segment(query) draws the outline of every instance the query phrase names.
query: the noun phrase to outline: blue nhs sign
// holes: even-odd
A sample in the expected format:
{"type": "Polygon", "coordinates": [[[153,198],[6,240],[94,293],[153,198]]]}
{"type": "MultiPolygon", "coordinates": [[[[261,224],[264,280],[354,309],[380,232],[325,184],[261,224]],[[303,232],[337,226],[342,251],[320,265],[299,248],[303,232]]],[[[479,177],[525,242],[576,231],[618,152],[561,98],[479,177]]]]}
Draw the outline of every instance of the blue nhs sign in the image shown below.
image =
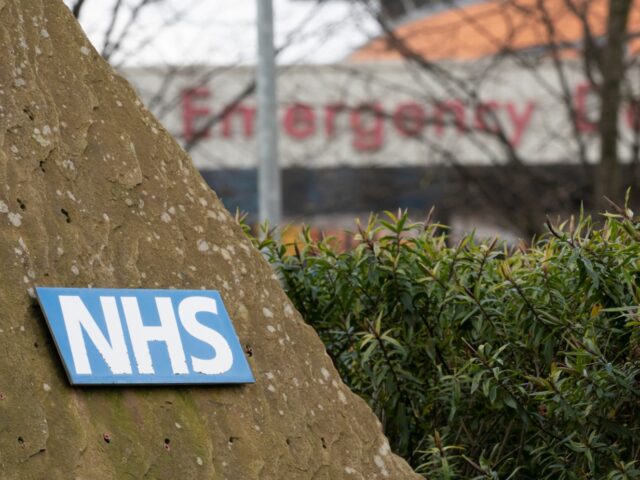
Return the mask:
{"type": "Polygon", "coordinates": [[[251,383],[255,381],[218,291],[64,288],[37,287],[37,295],[71,384],[197,384],[220,383],[251,383]]]}

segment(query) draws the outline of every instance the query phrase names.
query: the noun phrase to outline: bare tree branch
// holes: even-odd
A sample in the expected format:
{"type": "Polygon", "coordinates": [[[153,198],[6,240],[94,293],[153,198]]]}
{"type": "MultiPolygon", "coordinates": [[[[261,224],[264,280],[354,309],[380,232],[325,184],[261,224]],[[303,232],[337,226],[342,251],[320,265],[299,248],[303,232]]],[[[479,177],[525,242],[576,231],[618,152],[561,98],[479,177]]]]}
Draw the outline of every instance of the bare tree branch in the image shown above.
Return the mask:
{"type": "Polygon", "coordinates": [[[76,0],[76,1],[73,5],[72,10],[71,8],[72,13],[76,19],[79,19],[80,17],[81,12],[86,0],[76,0]]]}
{"type": "Polygon", "coordinates": [[[113,31],[120,13],[123,1],[121,0],[116,0],[111,13],[110,17],[110,21],[106,30],[104,40],[102,51],[102,56],[108,60],[109,56],[109,47],[113,31]]]}
{"type": "Polygon", "coordinates": [[[619,171],[618,144],[619,137],[618,116],[620,109],[622,80],[624,76],[625,62],[627,24],[632,0],[609,0],[609,14],[607,24],[607,41],[603,51],[602,85],[600,90],[601,112],[598,126],[600,138],[600,161],[596,186],[596,200],[601,206],[605,196],[612,197],[615,201],[619,201],[621,179],[619,171]]]}

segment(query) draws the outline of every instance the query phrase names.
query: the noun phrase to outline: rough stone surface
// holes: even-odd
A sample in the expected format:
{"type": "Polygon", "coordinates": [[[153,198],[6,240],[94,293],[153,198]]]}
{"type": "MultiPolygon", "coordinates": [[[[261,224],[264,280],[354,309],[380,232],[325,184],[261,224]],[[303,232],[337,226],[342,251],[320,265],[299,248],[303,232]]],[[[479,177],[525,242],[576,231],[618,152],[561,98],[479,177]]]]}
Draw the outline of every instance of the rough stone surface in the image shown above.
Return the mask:
{"type": "Polygon", "coordinates": [[[366,405],[343,385],[316,335],[292,307],[269,268],[192,166],[188,157],[138,100],[132,88],[99,57],[60,0],[0,0],[0,479],[200,478],[237,480],[254,479],[391,479],[418,478],[403,461],[391,453],[377,421],[366,405]],[[258,383],[237,387],[164,388],[70,388],[42,316],[32,296],[35,285],[94,287],[201,288],[220,289],[242,343],[253,352],[249,359],[258,383]]]}

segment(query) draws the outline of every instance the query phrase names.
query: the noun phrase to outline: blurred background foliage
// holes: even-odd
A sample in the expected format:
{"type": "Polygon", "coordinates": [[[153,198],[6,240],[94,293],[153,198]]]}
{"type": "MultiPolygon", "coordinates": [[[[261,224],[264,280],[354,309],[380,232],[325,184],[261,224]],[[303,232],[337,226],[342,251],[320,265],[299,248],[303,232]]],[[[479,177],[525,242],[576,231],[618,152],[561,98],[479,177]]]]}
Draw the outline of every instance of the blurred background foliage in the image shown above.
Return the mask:
{"type": "Polygon", "coordinates": [[[366,225],[357,225],[354,249],[339,253],[332,246],[331,239],[313,240],[306,230],[295,244],[284,245],[263,228],[263,240],[252,237],[277,271],[285,289],[307,322],[318,331],[345,382],[374,408],[394,449],[427,478],[529,478],[533,479],[640,478],[640,419],[636,413],[640,402],[639,374],[640,342],[640,287],[640,224],[629,209],[616,207],[618,213],[606,214],[604,224],[597,229],[590,218],[579,218],[555,225],[548,221],[548,232],[526,245],[510,246],[498,240],[477,240],[472,233],[450,247],[446,227],[431,221],[412,223],[405,212],[370,218],[366,225]]]}

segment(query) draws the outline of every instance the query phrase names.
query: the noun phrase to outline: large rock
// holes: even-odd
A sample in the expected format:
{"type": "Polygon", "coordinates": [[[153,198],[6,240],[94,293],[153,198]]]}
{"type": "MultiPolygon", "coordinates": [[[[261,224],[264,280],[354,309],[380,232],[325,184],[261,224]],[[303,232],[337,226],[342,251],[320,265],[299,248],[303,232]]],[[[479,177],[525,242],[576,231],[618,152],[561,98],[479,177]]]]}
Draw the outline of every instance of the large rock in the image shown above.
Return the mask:
{"type": "Polygon", "coordinates": [[[204,478],[238,480],[252,479],[417,478],[406,463],[391,453],[373,412],[343,385],[313,330],[296,313],[269,268],[192,166],[188,157],[141,104],[130,86],[99,57],[60,0],[0,0],[0,479],[204,478]],[[257,379],[257,384],[237,387],[163,388],[70,388],[33,293],[35,285],[220,289],[257,379]]]}

